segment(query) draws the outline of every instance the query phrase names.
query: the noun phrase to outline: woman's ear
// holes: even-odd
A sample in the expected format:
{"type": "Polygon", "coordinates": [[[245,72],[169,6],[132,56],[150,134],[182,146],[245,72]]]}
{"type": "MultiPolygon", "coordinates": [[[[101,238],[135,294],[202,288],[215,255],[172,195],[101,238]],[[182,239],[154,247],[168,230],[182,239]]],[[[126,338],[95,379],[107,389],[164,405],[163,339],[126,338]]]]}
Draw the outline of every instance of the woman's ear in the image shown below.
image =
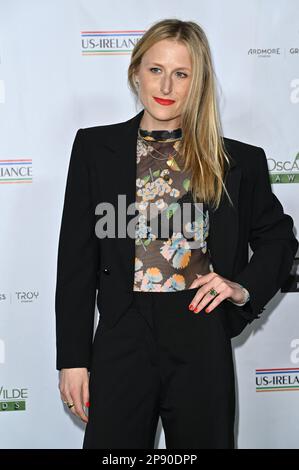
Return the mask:
{"type": "Polygon", "coordinates": [[[139,82],[139,72],[138,68],[135,68],[133,75],[133,79],[135,84],[138,86],[139,82]]]}

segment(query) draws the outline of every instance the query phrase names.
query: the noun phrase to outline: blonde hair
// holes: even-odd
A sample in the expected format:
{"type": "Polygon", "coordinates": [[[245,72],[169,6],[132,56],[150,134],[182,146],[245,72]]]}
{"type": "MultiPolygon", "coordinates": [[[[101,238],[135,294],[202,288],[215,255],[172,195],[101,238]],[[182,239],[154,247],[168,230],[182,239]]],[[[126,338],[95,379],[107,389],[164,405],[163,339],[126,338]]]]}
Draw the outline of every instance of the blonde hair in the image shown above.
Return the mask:
{"type": "Polygon", "coordinates": [[[138,100],[138,90],[135,83],[134,75],[137,71],[145,52],[158,41],[165,39],[171,39],[181,42],[186,45],[190,54],[192,66],[192,76],[187,98],[182,109],[181,119],[182,137],[180,141],[179,152],[184,158],[184,166],[183,171],[190,170],[191,179],[189,188],[195,202],[205,202],[215,208],[219,206],[224,189],[232,205],[224,183],[224,176],[231,157],[226,153],[222,133],[222,129],[217,106],[214,73],[210,48],[207,38],[202,28],[194,22],[175,19],[165,19],[153,24],[144,34],[134,47],[131,56],[131,60],[128,70],[128,86],[138,100]]]}

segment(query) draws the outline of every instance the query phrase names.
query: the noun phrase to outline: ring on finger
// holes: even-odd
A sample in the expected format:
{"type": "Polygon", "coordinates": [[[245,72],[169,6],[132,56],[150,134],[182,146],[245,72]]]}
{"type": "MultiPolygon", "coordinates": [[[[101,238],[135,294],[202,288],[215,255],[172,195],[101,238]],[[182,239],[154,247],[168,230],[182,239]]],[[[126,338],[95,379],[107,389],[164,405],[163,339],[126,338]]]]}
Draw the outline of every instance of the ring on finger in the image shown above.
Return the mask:
{"type": "MultiPolygon", "coordinates": [[[[218,294],[218,292],[213,288],[212,287],[209,291],[210,295],[215,296],[219,295],[218,294]]],[[[198,313],[200,309],[199,309],[198,305],[197,308],[192,312],[197,313],[198,313]]]]}
{"type": "Polygon", "coordinates": [[[210,295],[215,296],[219,295],[218,294],[218,292],[213,288],[212,287],[209,291],[210,295]]]}

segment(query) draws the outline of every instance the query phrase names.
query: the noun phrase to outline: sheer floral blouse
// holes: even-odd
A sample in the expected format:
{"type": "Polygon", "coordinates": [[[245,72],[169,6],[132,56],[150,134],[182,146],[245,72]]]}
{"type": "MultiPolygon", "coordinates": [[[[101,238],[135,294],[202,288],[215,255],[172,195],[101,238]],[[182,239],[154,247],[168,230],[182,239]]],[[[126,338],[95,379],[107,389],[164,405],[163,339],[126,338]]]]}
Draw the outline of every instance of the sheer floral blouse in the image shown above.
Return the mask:
{"type": "Polygon", "coordinates": [[[190,175],[182,170],[182,165],[177,151],[179,142],[182,137],[182,129],[148,131],[139,127],[138,132],[136,156],[137,160],[136,189],[136,206],[138,217],[135,234],[135,260],[134,291],[143,291],[164,292],[184,290],[189,288],[197,274],[206,274],[213,270],[207,245],[209,230],[209,213],[206,204],[194,204],[189,188],[190,182],[190,175]]]}

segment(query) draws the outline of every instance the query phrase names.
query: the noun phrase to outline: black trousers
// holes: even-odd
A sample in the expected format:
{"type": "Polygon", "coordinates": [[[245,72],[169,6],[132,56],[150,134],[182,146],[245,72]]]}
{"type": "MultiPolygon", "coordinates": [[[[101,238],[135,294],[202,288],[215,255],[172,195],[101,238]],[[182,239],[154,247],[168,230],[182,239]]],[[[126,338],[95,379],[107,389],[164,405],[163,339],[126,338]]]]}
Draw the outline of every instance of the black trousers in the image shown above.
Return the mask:
{"type": "Polygon", "coordinates": [[[84,437],[83,448],[108,449],[154,449],[155,436],[159,417],[161,417],[167,449],[203,449],[234,448],[235,386],[231,341],[228,337],[220,318],[223,311],[221,304],[208,314],[203,310],[196,314],[187,308],[199,288],[194,288],[175,292],[134,292],[134,299],[133,303],[113,328],[108,329],[100,322],[94,338],[92,363],[89,383],[90,397],[89,418],[84,437]]]}

